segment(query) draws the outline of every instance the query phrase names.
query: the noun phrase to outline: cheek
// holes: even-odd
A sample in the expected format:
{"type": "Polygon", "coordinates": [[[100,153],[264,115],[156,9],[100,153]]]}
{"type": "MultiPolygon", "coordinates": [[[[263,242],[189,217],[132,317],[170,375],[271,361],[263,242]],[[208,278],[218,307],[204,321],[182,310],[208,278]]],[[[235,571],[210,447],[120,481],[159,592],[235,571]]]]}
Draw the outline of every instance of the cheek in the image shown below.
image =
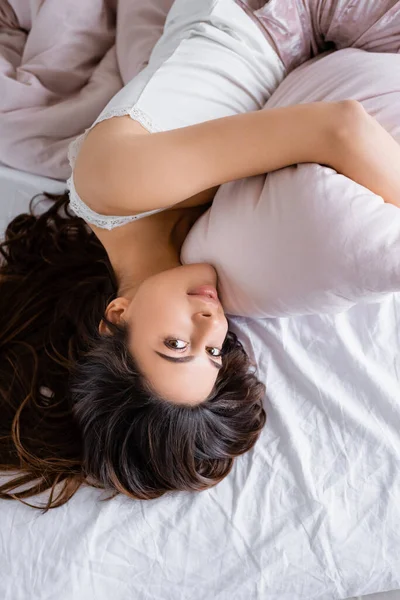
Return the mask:
{"type": "Polygon", "coordinates": [[[130,321],[132,325],[133,331],[147,332],[148,334],[157,329],[157,327],[164,317],[162,307],[162,303],[159,298],[157,301],[151,294],[143,294],[135,298],[130,308],[130,321]]]}
{"type": "Polygon", "coordinates": [[[186,302],[178,295],[161,289],[149,289],[137,294],[132,303],[130,309],[130,315],[129,319],[132,325],[132,330],[139,332],[149,338],[154,339],[159,338],[165,335],[188,335],[190,332],[191,316],[186,302]]]}

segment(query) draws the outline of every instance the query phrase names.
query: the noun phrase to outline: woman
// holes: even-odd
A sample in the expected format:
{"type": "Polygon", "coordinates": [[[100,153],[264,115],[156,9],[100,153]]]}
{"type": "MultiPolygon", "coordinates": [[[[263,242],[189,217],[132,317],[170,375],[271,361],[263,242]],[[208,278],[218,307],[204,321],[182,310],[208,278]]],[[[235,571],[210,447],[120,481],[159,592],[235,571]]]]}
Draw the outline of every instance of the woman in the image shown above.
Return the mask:
{"type": "Polygon", "coordinates": [[[55,204],[42,216],[20,215],[9,225],[2,249],[0,330],[1,376],[1,470],[24,471],[0,487],[0,497],[21,499],[51,488],[46,509],[66,502],[86,479],[93,484],[140,499],[151,499],[173,490],[199,491],[215,485],[229,473],[235,457],[252,448],[264,426],[263,387],[250,368],[252,364],[229,327],[217,294],[217,272],[208,264],[180,265],[180,249],[190,228],[211,203],[220,184],[302,162],[327,164],[396,204],[398,199],[400,149],[394,141],[356,102],[318,103],[268,111],[259,110],[285,75],[284,67],[261,30],[233,0],[176,1],[170,12],[164,34],[154,50],[149,65],[112,100],[91,128],[72,145],[70,195],[51,198],[55,204]],[[69,213],[68,202],[78,217],[69,213]]]}

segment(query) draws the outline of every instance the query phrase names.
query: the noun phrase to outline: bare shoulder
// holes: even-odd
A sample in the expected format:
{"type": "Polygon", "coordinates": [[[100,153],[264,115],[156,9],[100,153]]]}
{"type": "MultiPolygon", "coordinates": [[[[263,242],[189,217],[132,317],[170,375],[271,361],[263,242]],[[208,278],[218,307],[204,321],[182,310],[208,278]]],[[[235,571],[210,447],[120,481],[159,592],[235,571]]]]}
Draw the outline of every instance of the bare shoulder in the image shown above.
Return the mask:
{"type": "MultiPolygon", "coordinates": [[[[104,198],[104,187],[102,183],[102,173],[105,163],[109,161],[110,157],[118,143],[127,136],[138,136],[150,135],[148,131],[139,123],[128,115],[103,120],[97,124],[88,134],[79,152],[74,169],[74,182],[77,193],[82,200],[94,211],[101,212],[106,202],[104,198]]],[[[135,215],[135,211],[129,214],[135,215]]]]}
{"type": "MultiPolygon", "coordinates": [[[[89,134],[80,154],[74,173],[74,178],[78,194],[89,207],[104,215],[128,216],[150,211],[167,209],[185,202],[185,207],[198,204],[202,193],[212,194],[219,185],[231,181],[265,173],[293,164],[305,162],[321,162],[330,166],[333,123],[333,115],[337,113],[336,104],[320,102],[239,114],[203,122],[189,126],[150,134],[128,117],[118,117],[100,124],[89,134]]],[[[201,203],[209,199],[201,197],[201,203]]]]}

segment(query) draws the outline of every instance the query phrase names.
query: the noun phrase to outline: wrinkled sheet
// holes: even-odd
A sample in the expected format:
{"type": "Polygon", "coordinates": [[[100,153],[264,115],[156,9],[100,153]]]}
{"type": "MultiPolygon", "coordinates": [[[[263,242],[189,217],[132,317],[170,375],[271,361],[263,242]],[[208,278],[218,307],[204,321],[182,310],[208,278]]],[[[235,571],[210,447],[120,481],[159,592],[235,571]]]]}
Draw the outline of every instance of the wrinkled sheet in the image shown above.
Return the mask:
{"type": "Polygon", "coordinates": [[[118,15],[117,0],[29,0],[0,0],[0,163],[35,174],[63,180],[71,174],[67,158],[67,148],[70,142],[92,124],[108,102],[122,87],[144,67],[152,49],[161,34],[172,0],[118,0],[118,15]]]}
{"type": "MultiPolygon", "coordinates": [[[[267,387],[268,424],[254,450],[239,459],[232,473],[214,489],[196,495],[178,494],[148,502],[132,501],[121,496],[103,504],[101,491],[82,487],[67,505],[43,515],[19,503],[0,501],[0,599],[7,600],[186,600],[336,600],[400,587],[400,402],[399,395],[400,347],[398,332],[400,324],[400,293],[378,304],[359,305],[340,315],[256,320],[237,318],[231,323],[259,365],[260,375],[267,387]]],[[[58,184],[16,173],[0,167],[0,189],[15,200],[14,209],[0,205],[0,219],[8,220],[23,210],[23,194],[27,204],[35,189],[55,191],[58,184]]]]}
{"type": "MultiPolygon", "coordinates": [[[[152,48],[162,34],[166,16],[174,0],[0,0],[0,163],[35,174],[63,180],[71,174],[66,154],[69,143],[91,125],[112,97],[147,64],[152,48]]],[[[321,52],[332,48],[357,47],[367,50],[395,52],[399,50],[398,19],[400,0],[268,0],[235,0],[259,25],[282,60],[288,72],[306,60],[321,52]]]]}
{"type": "MultiPolygon", "coordinates": [[[[254,321],[236,318],[232,325],[259,364],[260,375],[267,385],[268,424],[254,450],[239,460],[230,476],[214,489],[197,495],[181,494],[146,503],[120,497],[102,504],[100,491],[83,487],[67,505],[44,516],[20,504],[0,501],[0,598],[6,600],[124,600],[130,598],[148,600],[333,600],[400,587],[400,480],[399,340],[400,295],[391,295],[382,304],[359,305],[340,315],[254,321]]],[[[116,25],[114,7],[111,3],[106,16],[98,12],[99,27],[86,28],[80,13],[81,36],[74,36],[80,53],[90,37],[101,39],[106,52],[69,70],[86,83],[69,94],[58,90],[47,100],[41,95],[45,72],[34,71],[38,61],[32,58],[30,70],[18,66],[26,39],[25,32],[0,30],[2,75],[6,43],[9,79],[18,84],[27,77],[26,91],[42,100],[42,104],[29,104],[30,94],[21,95],[22,109],[9,108],[6,119],[0,114],[0,150],[4,152],[7,131],[20,136],[10,141],[4,158],[20,163],[18,167],[40,173],[45,167],[54,178],[64,179],[66,144],[93,121],[121,83],[114,74],[119,46],[114,47],[108,33],[116,25]],[[89,95],[90,85],[105,90],[103,101],[89,95]],[[61,138],[57,113],[64,106],[61,138]]],[[[12,198],[16,214],[21,213],[24,196],[53,186],[0,168],[0,197],[12,198]]],[[[12,0],[15,17],[4,2],[0,5],[0,18],[17,19],[28,32],[37,20],[41,1],[12,0]]],[[[35,39],[45,45],[52,38],[54,55],[47,60],[55,69],[49,81],[50,92],[61,80],[54,47],[63,37],[53,23],[42,40],[38,27],[35,39]]],[[[99,1],[79,2],[52,2],[55,10],[99,10],[99,1]]],[[[13,217],[10,200],[0,206],[0,223],[13,217]]],[[[0,103],[11,97],[4,93],[4,79],[0,79],[0,103]]],[[[128,1],[127,9],[139,6],[135,0],[128,1]]],[[[127,78],[134,62],[125,65],[127,78]]],[[[27,64],[31,55],[25,46],[27,64]]]]}
{"type": "Polygon", "coordinates": [[[66,183],[22,172],[0,165],[0,197],[3,201],[0,205],[0,241],[7,225],[14,217],[22,213],[27,212],[29,203],[32,197],[39,192],[46,191],[50,193],[63,193],[66,188],[66,183]]]}
{"type": "Polygon", "coordinates": [[[326,50],[354,47],[373,52],[396,52],[400,51],[399,28],[399,18],[400,4],[399,0],[241,0],[236,0],[259,24],[275,49],[289,72],[303,62],[326,50]]]}

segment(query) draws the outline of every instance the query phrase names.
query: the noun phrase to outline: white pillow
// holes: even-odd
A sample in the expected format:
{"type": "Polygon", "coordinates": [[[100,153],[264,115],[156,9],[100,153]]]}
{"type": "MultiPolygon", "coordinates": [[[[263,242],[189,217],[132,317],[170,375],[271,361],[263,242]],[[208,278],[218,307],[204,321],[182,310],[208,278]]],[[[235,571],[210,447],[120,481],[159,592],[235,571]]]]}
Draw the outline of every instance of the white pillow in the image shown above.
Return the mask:
{"type": "MultiPolygon", "coordinates": [[[[400,209],[383,202],[382,198],[329,168],[314,164],[302,164],[261,176],[237,181],[221,186],[210,209],[198,220],[185,241],[181,257],[183,263],[207,262],[215,266],[219,275],[219,292],[227,314],[257,317],[271,317],[342,311],[361,301],[375,301],[389,292],[400,290],[400,209]]],[[[349,98],[357,99],[400,142],[400,54],[368,53],[358,49],[344,49],[312,60],[292,72],[283,82],[267,103],[264,109],[315,101],[334,101],[349,98]]]]}

